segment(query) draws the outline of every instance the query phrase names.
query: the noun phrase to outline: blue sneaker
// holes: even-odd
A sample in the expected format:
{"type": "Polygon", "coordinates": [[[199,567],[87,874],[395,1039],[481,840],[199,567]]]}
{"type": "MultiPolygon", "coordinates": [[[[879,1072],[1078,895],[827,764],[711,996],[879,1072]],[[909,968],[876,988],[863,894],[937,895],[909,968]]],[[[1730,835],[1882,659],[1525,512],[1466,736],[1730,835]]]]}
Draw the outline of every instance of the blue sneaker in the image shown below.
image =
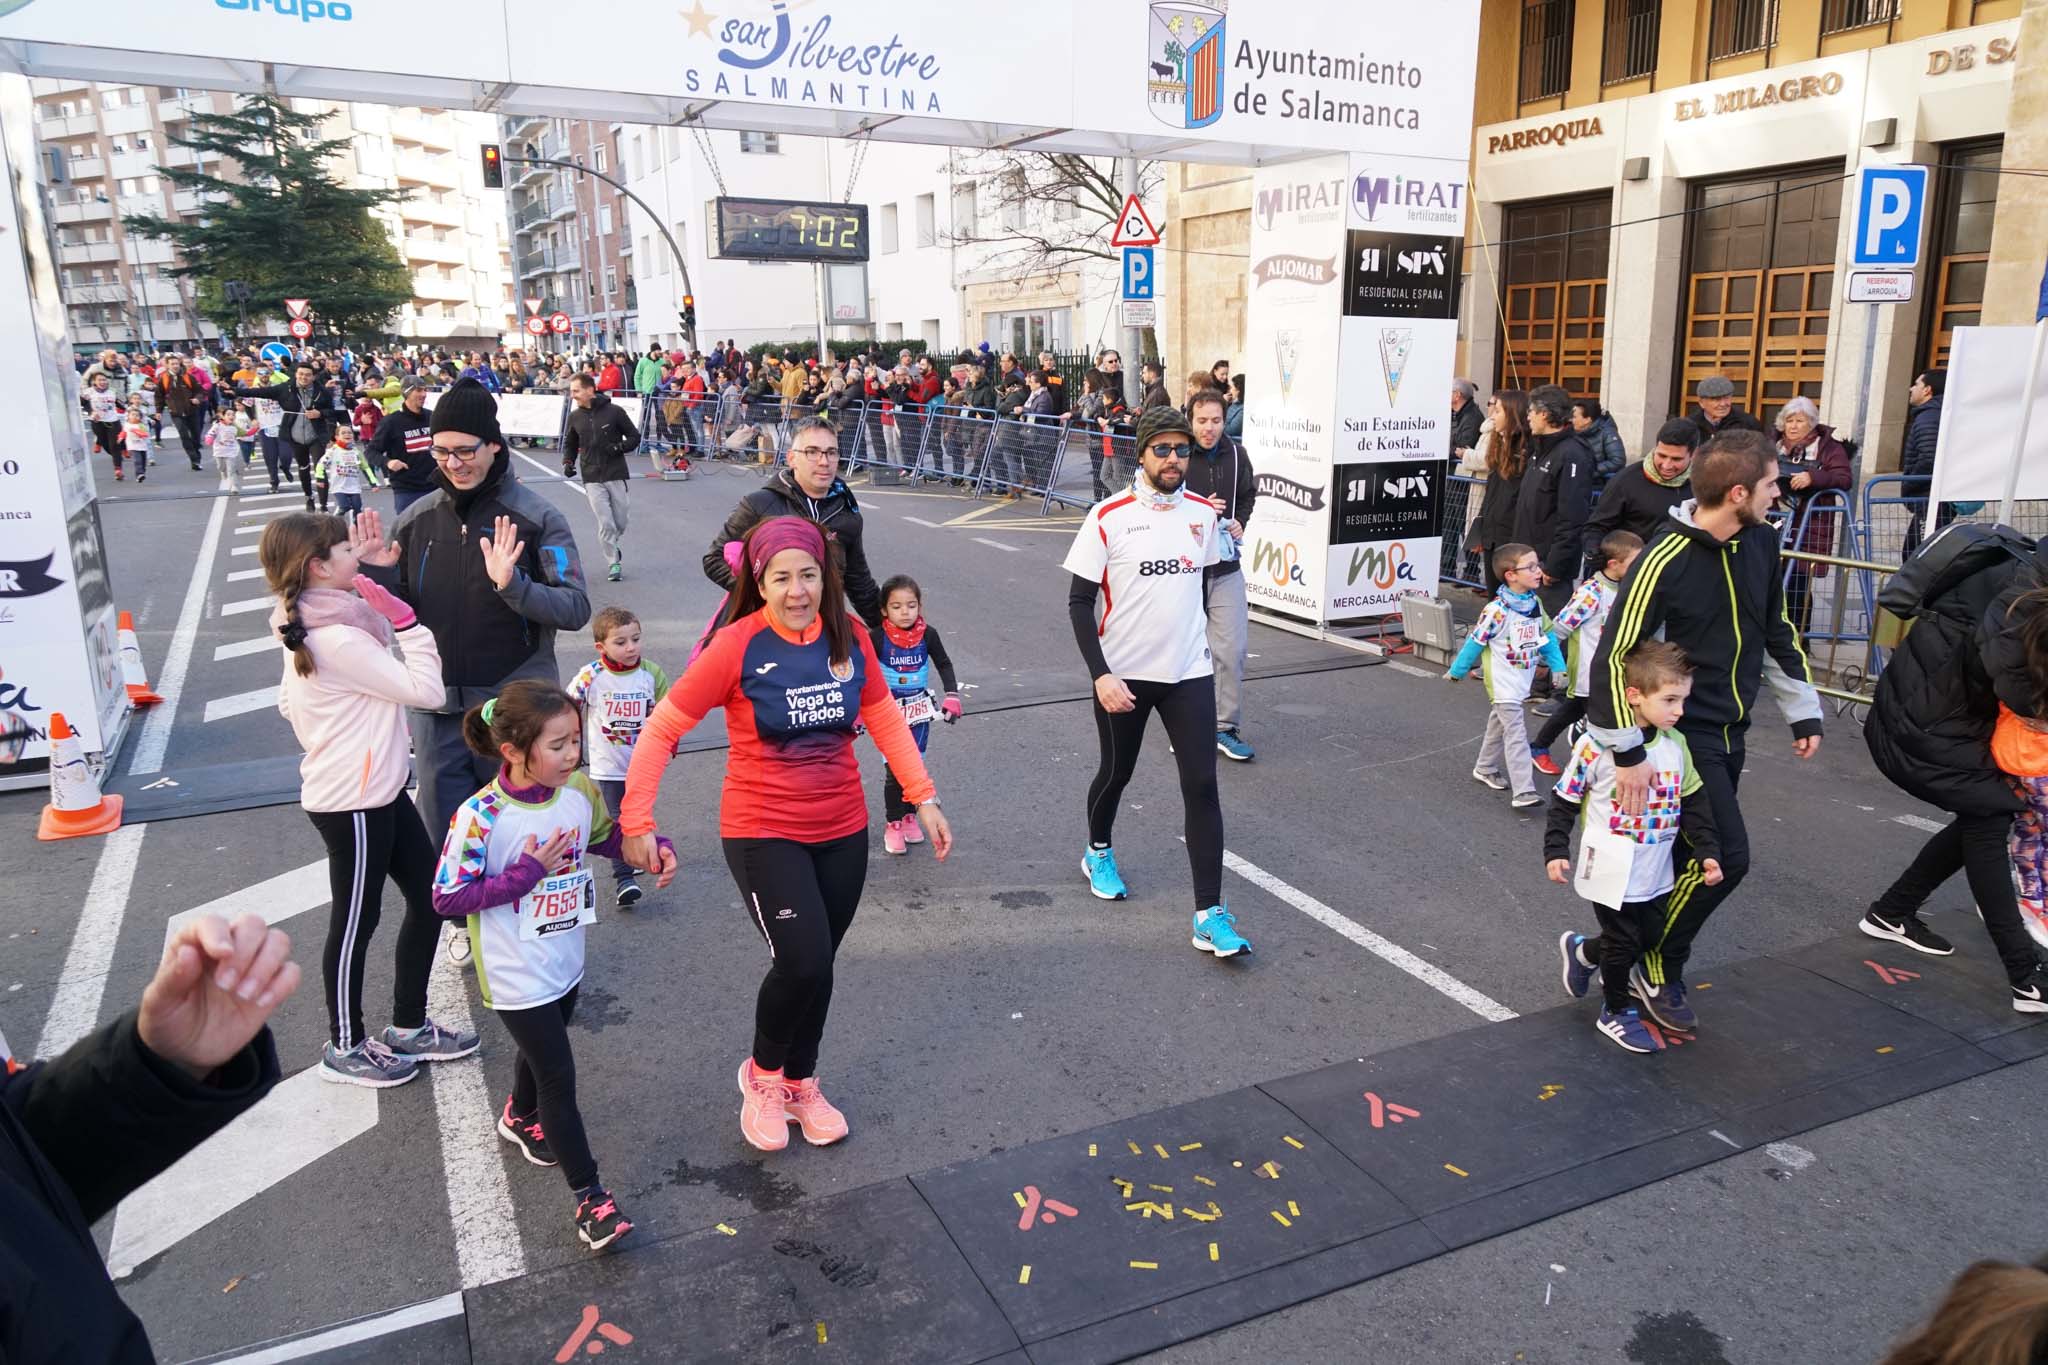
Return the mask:
{"type": "Polygon", "coordinates": [[[1247,762],[1253,759],[1254,751],[1241,737],[1236,729],[1223,729],[1216,733],[1216,746],[1219,752],[1231,760],[1242,762],[1247,762]]]}
{"type": "Polygon", "coordinates": [[[1636,1008],[1632,1007],[1616,1012],[1603,1007],[1596,1024],[1598,1032],[1625,1050],[1638,1053],[1651,1053],[1663,1049],[1665,1043],[1647,1027],[1636,1008]]]}
{"type": "Polygon", "coordinates": [[[1571,931],[1567,931],[1561,935],[1558,945],[1563,964],[1562,979],[1568,994],[1575,998],[1585,998],[1597,968],[1584,962],[1579,949],[1587,942],[1586,937],[1571,931]]]}
{"type": "Polygon", "coordinates": [[[1251,944],[1235,930],[1234,916],[1222,905],[1217,905],[1194,915],[1192,946],[1221,958],[1249,951],[1251,944]]]}
{"type": "Polygon", "coordinates": [[[1681,980],[1668,980],[1660,987],[1651,986],[1639,963],[1631,967],[1629,981],[1631,994],[1635,996],[1651,1019],[1664,1028],[1686,1032],[1696,1031],[1697,1016],[1687,1003],[1685,987],[1681,980]]]}
{"type": "Polygon", "coordinates": [[[1121,900],[1128,898],[1128,890],[1117,868],[1113,849],[1096,850],[1089,848],[1084,850],[1082,869],[1088,879],[1091,893],[1100,899],[1121,900]]]}

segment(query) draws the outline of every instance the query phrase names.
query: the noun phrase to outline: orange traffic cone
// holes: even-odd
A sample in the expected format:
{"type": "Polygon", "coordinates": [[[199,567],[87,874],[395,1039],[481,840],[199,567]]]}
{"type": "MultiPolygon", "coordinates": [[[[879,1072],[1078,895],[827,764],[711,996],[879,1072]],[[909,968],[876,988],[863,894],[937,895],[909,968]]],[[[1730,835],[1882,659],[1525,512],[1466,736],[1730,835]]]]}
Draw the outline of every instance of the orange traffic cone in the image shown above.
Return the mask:
{"type": "Polygon", "coordinates": [[[61,713],[52,713],[50,728],[51,803],[42,810],[37,837],[45,841],[107,833],[121,825],[122,797],[103,795],[84,755],[82,744],[61,713]]]}
{"type": "Polygon", "coordinates": [[[132,705],[138,708],[150,706],[164,700],[149,685],[131,615],[127,610],[118,613],[118,642],[125,687],[132,705]]]}

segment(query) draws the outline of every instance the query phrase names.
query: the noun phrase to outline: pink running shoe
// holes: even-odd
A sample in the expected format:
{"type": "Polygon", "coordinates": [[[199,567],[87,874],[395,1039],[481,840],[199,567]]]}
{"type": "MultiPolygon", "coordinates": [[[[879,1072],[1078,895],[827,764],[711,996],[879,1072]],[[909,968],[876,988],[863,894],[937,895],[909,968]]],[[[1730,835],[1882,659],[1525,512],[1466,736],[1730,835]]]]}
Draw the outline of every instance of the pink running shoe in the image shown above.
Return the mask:
{"type": "Polygon", "coordinates": [[[925,836],[914,813],[904,816],[898,823],[907,845],[917,845],[925,842],[925,836]]]}
{"type": "Polygon", "coordinates": [[[893,855],[906,854],[908,841],[902,827],[902,821],[889,821],[885,824],[884,837],[885,853],[893,855]]]}
{"type": "Polygon", "coordinates": [[[738,1070],[738,1084],[744,1096],[740,1122],[743,1137],[757,1149],[772,1152],[784,1149],[788,1141],[788,1125],[791,1120],[785,1108],[785,1082],[781,1072],[760,1072],[749,1055],[738,1070]]]}
{"type": "Polygon", "coordinates": [[[2048,947],[2048,906],[2041,900],[2031,900],[2021,896],[2018,902],[2023,923],[2033,941],[2039,946],[2048,947]]]}
{"type": "Polygon", "coordinates": [[[794,1081],[785,1080],[783,1086],[784,1106],[789,1119],[798,1124],[805,1140],[812,1145],[829,1145],[845,1138],[849,1130],[844,1114],[823,1097],[815,1077],[794,1081]]]}

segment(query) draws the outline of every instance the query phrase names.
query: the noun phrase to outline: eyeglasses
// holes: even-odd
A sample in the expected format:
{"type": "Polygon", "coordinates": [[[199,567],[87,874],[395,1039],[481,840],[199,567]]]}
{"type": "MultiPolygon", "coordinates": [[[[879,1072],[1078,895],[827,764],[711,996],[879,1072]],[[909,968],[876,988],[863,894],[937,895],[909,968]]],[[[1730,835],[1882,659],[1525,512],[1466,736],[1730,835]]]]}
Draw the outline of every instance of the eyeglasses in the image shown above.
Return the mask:
{"type": "Polygon", "coordinates": [[[1541,567],[1540,561],[1532,561],[1524,563],[1518,563],[1511,568],[1510,572],[1522,574],[1540,573],[1541,567]]]}
{"type": "Polygon", "coordinates": [[[451,447],[435,444],[430,447],[435,460],[446,463],[467,463],[476,459],[484,443],[478,442],[462,447],[451,447]]]}
{"type": "Polygon", "coordinates": [[[1156,443],[1148,447],[1148,453],[1159,458],[1185,460],[1189,458],[1192,447],[1186,443],[1156,443]]]}
{"type": "Polygon", "coordinates": [[[793,447],[790,454],[816,460],[836,459],[839,453],[835,447],[826,447],[804,446],[806,447],[793,447]]]}

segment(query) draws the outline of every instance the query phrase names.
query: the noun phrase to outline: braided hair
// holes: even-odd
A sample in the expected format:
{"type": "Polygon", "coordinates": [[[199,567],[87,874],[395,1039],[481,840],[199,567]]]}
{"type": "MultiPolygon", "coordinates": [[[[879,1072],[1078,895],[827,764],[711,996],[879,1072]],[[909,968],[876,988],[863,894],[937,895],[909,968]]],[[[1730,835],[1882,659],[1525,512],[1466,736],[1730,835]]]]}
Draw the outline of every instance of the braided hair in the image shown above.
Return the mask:
{"type": "Polygon", "coordinates": [[[268,524],[259,540],[258,555],[270,591],[282,601],[286,618],[277,635],[293,656],[294,669],[300,677],[312,676],[314,669],[313,659],[306,647],[307,631],[299,615],[299,598],[306,588],[310,562],[327,556],[334,546],[349,541],[349,526],[340,516],[298,511],[276,518],[268,524]]]}

